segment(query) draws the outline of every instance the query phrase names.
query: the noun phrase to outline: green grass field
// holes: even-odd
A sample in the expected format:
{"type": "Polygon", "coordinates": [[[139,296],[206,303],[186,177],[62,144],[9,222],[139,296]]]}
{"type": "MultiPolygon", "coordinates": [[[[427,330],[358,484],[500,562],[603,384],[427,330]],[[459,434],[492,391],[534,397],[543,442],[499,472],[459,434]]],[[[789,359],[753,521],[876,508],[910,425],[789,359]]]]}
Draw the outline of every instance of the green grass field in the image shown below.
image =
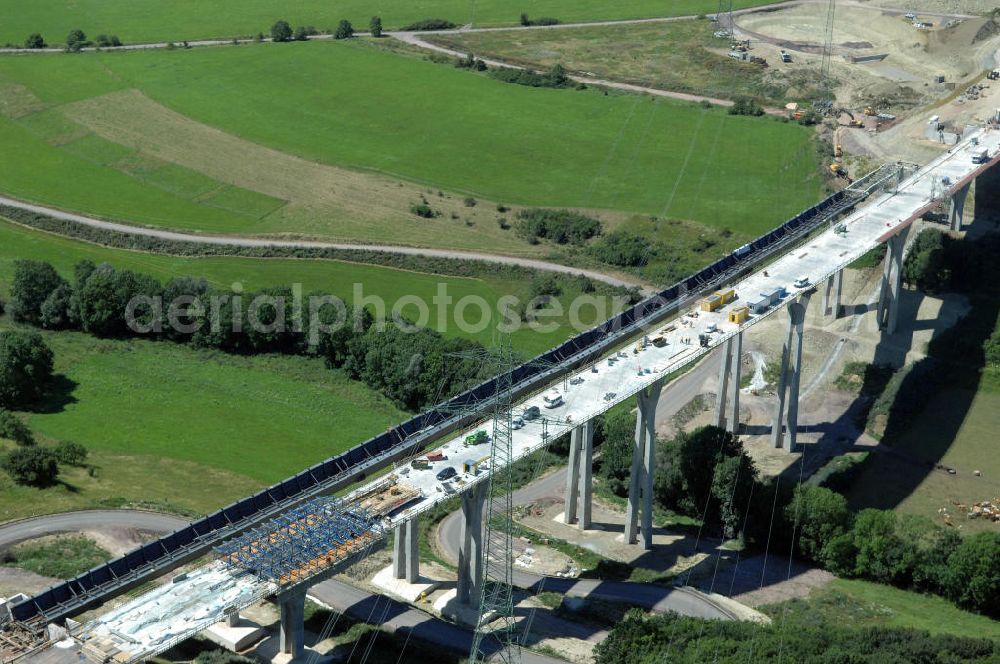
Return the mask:
{"type": "Polygon", "coordinates": [[[768,119],[728,116],[723,110],[633,95],[605,95],[598,91],[534,89],[500,83],[486,77],[400,55],[359,40],[349,43],[270,44],[188,50],[0,59],[0,140],[17,158],[0,163],[0,190],[27,199],[146,224],[216,232],[294,234],[479,249],[523,253],[540,251],[499,228],[497,212],[486,204],[464,209],[460,201],[467,194],[504,203],[616,210],[684,219],[755,235],[815,202],[821,189],[810,130],[768,119]],[[423,194],[445,214],[433,220],[418,219],[408,209],[423,194]],[[214,187],[229,188],[229,205],[204,195],[214,187]]]}
{"type": "Polygon", "coordinates": [[[967,637],[1000,639],[1000,622],[962,610],[942,598],[860,580],[835,579],[825,587],[815,591],[804,601],[799,600],[765,607],[765,611],[778,622],[785,611],[802,613],[812,619],[823,618],[834,624],[907,628],[925,630],[933,634],[950,634],[967,637]]]}
{"type": "MultiPolygon", "coordinates": [[[[675,0],[667,4],[650,0],[623,0],[611,3],[600,0],[537,0],[512,3],[501,0],[424,0],[420,2],[390,0],[374,3],[361,0],[300,0],[290,5],[273,0],[217,0],[207,3],[196,0],[79,0],[69,3],[58,0],[0,0],[0,42],[21,43],[31,32],[42,32],[49,43],[61,44],[70,30],[80,28],[93,37],[100,33],[116,34],[127,42],[174,41],[266,33],[277,18],[285,18],[294,25],[312,25],[327,31],[343,18],[351,20],[357,29],[367,29],[369,17],[380,14],[387,29],[431,17],[444,18],[458,24],[474,23],[478,25],[517,24],[521,12],[528,12],[532,17],[553,16],[565,22],[689,15],[715,12],[718,4],[705,0],[675,0]]],[[[736,0],[735,8],[765,4],[765,0],[736,0]]]]}
{"type": "Polygon", "coordinates": [[[4,566],[16,567],[28,570],[40,575],[62,579],[69,579],[102,563],[111,558],[111,554],[87,536],[57,535],[42,538],[16,545],[4,553],[4,566]]]}
{"type": "Polygon", "coordinates": [[[43,490],[16,486],[6,478],[0,479],[0,519],[78,507],[149,502],[202,513],[359,443],[407,416],[367,387],[325,368],[321,360],[296,357],[236,357],[145,340],[100,340],[79,332],[45,333],[45,338],[55,353],[59,387],[40,411],[29,415],[29,425],[43,441],[73,440],[89,448],[97,476],[71,468],[63,485],[43,490]]]}
{"type": "Polygon", "coordinates": [[[957,388],[949,388],[936,395],[892,446],[913,461],[905,462],[886,454],[870,453],[848,495],[854,506],[894,508],[904,512],[923,515],[940,523],[943,516],[937,511],[945,507],[960,532],[996,531],[996,525],[980,519],[972,520],[965,518],[965,511],[953,503],[968,505],[984,500],[994,500],[1000,493],[1000,460],[988,443],[996,440],[997,414],[1000,410],[1000,391],[981,388],[976,394],[957,388]],[[956,475],[928,468],[924,461],[955,468],[956,475]],[[977,469],[982,474],[978,477],[973,474],[977,469]]]}
{"type": "Polygon", "coordinates": [[[587,72],[605,80],[621,81],[668,90],[687,92],[726,99],[747,95],[760,98],[771,104],[782,105],[790,99],[811,101],[818,93],[819,72],[814,69],[803,69],[801,64],[792,70],[774,62],[767,68],[734,60],[725,53],[729,42],[712,36],[718,26],[703,19],[670,23],[586,27],[558,30],[514,31],[498,31],[430,36],[431,41],[462,51],[537,68],[550,67],[558,63],[573,71],[587,72]]]}

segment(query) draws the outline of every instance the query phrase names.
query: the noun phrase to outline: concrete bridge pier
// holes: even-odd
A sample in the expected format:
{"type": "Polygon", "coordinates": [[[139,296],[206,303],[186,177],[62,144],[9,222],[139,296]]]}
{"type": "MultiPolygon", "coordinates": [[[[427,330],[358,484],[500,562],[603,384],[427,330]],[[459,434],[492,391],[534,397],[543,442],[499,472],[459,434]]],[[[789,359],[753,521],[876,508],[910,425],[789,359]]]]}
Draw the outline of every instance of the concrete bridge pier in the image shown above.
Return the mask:
{"type": "Polygon", "coordinates": [[[949,210],[949,222],[950,230],[958,232],[962,230],[964,207],[971,183],[966,184],[955,192],[950,199],[949,210]]]}
{"type": "Polygon", "coordinates": [[[572,429],[568,464],[565,500],[564,523],[568,524],[579,523],[579,527],[585,531],[591,524],[592,496],[592,476],[594,424],[592,419],[572,429]]]}
{"type": "Polygon", "coordinates": [[[723,350],[723,355],[721,360],[715,416],[716,426],[727,429],[731,433],[738,433],[740,428],[739,413],[739,400],[742,364],[742,331],[726,341],[723,350]]]}
{"type": "Polygon", "coordinates": [[[879,328],[884,330],[888,334],[894,334],[897,325],[899,302],[901,287],[901,278],[903,254],[907,232],[903,231],[891,237],[888,241],[877,311],[877,321],[879,328]]]}
{"type": "Polygon", "coordinates": [[[395,528],[393,559],[393,578],[400,580],[404,579],[409,583],[417,583],[419,579],[419,549],[418,518],[414,517],[395,528]]]}
{"type": "Polygon", "coordinates": [[[822,306],[822,312],[824,316],[831,316],[835,320],[840,317],[842,310],[841,306],[843,286],[843,269],[840,269],[826,281],[824,292],[822,306]]]}
{"type": "Polygon", "coordinates": [[[811,295],[807,293],[788,305],[789,323],[787,337],[783,347],[777,395],[778,401],[772,427],[772,444],[775,449],[783,448],[790,452],[796,451],[798,406],[801,371],[804,324],[806,310],[811,295]],[[784,430],[787,426],[787,436],[784,430]]]}
{"type": "Polygon", "coordinates": [[[479,602],[483,586],[483,570],[481,557],[484,532],[484,506],[488,496],[489,482],[483,481],[461,495],[462,517],[462,534],[459,551],[457,593],[458,603],[465,605],[475,605],[479,602]]]}
{"type": "Polygon", "coordinates": [[[280,629],[279,648],[281,653],[290,654],[293,659],[301,658],[305,653],[304,632],[304,613],[306,592],[304,588],[292,590],[289,594],[277,597],[280,613],[280,629]]]}
{"type": "Polygon", "coordinates": [[[660,381],[639,392],[637,396],[637,414],[624,537],[626,542],[630,544],[636,543],[640,511],[642,516],[641,530],[644,550],[652,549],[652,499],[655,468],[655,414],[657,403],[664,383],[660,381]]]}

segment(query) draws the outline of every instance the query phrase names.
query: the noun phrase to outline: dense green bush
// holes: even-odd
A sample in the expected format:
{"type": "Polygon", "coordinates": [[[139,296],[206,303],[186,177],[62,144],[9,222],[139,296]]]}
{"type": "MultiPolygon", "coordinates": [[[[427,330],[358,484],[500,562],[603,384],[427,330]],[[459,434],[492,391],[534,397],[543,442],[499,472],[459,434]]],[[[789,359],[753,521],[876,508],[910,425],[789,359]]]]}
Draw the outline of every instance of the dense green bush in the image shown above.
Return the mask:
{"type": "Polygon", "coordinates": [[[14,272],[10,287],[10,294],[11,298],[9,306],[10,313],[16,321],[38,325],[42,315],[41,309],[46,300],[53,291],[65,282],[50,264],[41,261],[27,260],[15,260],[14,265],[14,272]]]}
{"type": "Polygon", "coordinates": [[[555,210],[539,208],[523,209],[517,213],[516,230],[521,237],[529,240],[533,238],[549,240],[558,244],[582,244],[601,233],[602,226],[600,221],[582,214],[568,210],[555,210]]]}
{"type": "Polygon", "coordinates": [[[654,242],[637,234],[626,231],[615,231],[602,238],[589,248],[589,253],[598,260],[605,263],[622,267],[641,267],[647,264],[656,251],[654,242]]]}
{"type": "Polygon", "coordinates": [[[728,112],[731,115],[737,115],[760,116],[764,114],[764,109],[757,100],[750,97],[739,97],[734,102],[733,106],[729,107],[728,112]]]}
{"type": "Polygon", "coordinates": [[[371,36],[375,38],[379,38],[382,36],[383,28],[382,21],[379,16],[373,16],[370,20],[369,27],[369,31],[371,36]]]}
{"type": "Polygon", "coordinates": [[[293,32],[289,23],[284,20],[278,20],[271,26],[271,39],[275,42],[287,42],[291,40],[293,36],[293,32]]]}
{"type": "Polygon", "coordinates": [[[6,331],[0,333],[0,408],[29,407],[41,397],[46,386],[52,377],[53,365],[53,354],[40,335],[36,332],[6,331]]]}
{"type": "Polygon", "coordinates": [[[68,35],[66,39],[66,50],[72,52],[77,52],[89,44],[85,34],[81,29],[73,29],[68,35]]]}
{"type": "Polygon", "coordinates": [[[533,87],[561,88],[568,87],[572,82],[566,74],[564,69],[560,64],[556,64],[547,73],[540,73],[525,69],[518,69],[502,67],[490,70],[489,75],[503,82],[533,87]]]}
{"type": "Polygon", "coordinates": [[[457,27],[456,24],[445,19],[425,19],[410,24],[400,29],[403,31],[418,31],[441,30],[449,30],[457,27]]]}
{"type": "Polygon", "coordinates": [[[969,536],[958,545],[948,559],[947,566],[943,581],[947,595],[959,605],[972,610],[981,611],[995,617],[1000,617],[1000,533],[988,532],[969,536]]]}
{"type": "Polygon", "coordinates": [[[32,33],[25,41],[24,48],[31,49],[39,49],[46,48],[47,45],[40,33],[32,33]]]}
{"type": "Polygon", "coordinates": [[[950,664],[996,663],[1000,657],[1000,645],[990,639],[977,639],[940,635],[932,636],[926,631],[879,627],[858,628],[847,624],[833,624],[820,619],[784,618],[765,626],[751,622],[705,620],[680,616],[673,613],[650,616],[633,609],[613,628],[608,637],[594,648],[597,664],[703,664],[711,661],[736,664],[764,664],[792,662],[806,664],[950,664]]]}
{"type": "Polygon", "coordinates": [[[926,292],[933,293],[947,287],[950,281],[950,272],[946,259],[947,250],[945,244],[947,237],[937,229],[926,229],[915,238],[904,261],[902,271],[902,280],[906,283],[926,292]]]}
{"type": "Polygon", "coordinates": [[[54,482],[58,475],[58,467],[56,457],[50,449],[34,446],[18,448],[10,452],[0,460],[0,465],[12,478],[17,484],[42,487],[50,485],[54,482]]]}
{"type": "Polygon", "coordinates": [[[117,35],[113,35],[99,34],[94,40],[97,46],[104,48],[118,47],[122,46],[122,42],[117,35]]]}
{"type": "Polygon", "coordinates": [[[32,446],[36,444],[33,434],[24,422],[12,413],[4,409],[0,409],[0,438],[5,438],[13,441],[23,446],[32,446]]]}
{"type": "Polygon", "coordinates": [[[339,40],[342,39],[347,39],[354,36],[354,29],[350,21],[345,19],[340,21],[334,34],[334,38],[339,40]]]}
{"type": "Polygon", "coordinates": [[[78,466],[83,466],[88,456],[88,451],[86,447],[81,444],[71,441],[60,441],[54,450],[54,453],[58,462],[65,465],[78,466]]]}

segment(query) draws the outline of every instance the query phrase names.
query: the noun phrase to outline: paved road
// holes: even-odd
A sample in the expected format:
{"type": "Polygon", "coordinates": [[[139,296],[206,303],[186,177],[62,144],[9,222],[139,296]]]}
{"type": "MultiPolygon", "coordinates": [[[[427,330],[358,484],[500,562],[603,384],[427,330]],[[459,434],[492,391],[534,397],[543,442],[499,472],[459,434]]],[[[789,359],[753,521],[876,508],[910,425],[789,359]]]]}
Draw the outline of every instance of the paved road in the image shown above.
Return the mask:
{"type": "Polygon", "coordinates": [[[25,540],[53,534],[110,528],[129,528],[156,533],[168,533],[188,525],[189,521],[177,516],[147,511],[133,510],[87,510],[42,516],[19,520],[0,525],[0,551],[25,540]]]}
{"type": "MultiPolygon", "coordinates": [[[[472,633],[468,630],[381,595],[374,595],[351,585],[330,579],[309,589],[309,596],[320,603],[360,621],[382,625],[382,628],[405,639],[409,636],[429,644],[464,653],[468,653],[472,645],[472,633]]],[[[520,660],[526,664],[557,664],[560,660],[525,650],[520,660]]]]}
{"type": "Polygon", "coordinates": [[[277,240],[228,236],[195,234],[143,227],[108,221],[0,196],[0,204],[50,216],[93,228],[118,232],[130,235],[216,246],[304,248],[369,251],[405,255],[462,260],[469,260],[524,267],[543,271],[585,276],[614,286],[635,287],[640,285],[638,281],[608,275],[598,271],[571,267],[541,260],[474,252],[389,245],[340,243],[319,241],[293,240],[277,240]]]}

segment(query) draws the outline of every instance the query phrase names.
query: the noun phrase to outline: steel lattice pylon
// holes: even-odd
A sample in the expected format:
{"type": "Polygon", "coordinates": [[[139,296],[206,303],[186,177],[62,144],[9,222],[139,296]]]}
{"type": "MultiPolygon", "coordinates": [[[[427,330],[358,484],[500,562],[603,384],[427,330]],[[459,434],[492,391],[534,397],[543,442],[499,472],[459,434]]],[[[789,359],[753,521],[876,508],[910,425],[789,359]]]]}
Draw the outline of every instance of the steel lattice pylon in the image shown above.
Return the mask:
{"type": "Polygon", "coordinates": [[[828,0],[827,14],[825,26],[824,42],[823,46],[821,68],[821,84],[827,85],[830,72],[830,63],[832,55],[835,11],[835,0],[828,0]]]}
{"type": "Polygon", "coordinates": [[[496,365],[497,387],[494,398],[493,419],[494,424],[490,458],[490,475],[487,507],[485,517],[485,538],[482,553],[483,584],[477,624],[469,659],[470,663],[485,662],[488,656],[493,661],[511,663],[520,661],[520,645],[516,637],[516,627],[513,611],[513,531],[512,436],[512,369],[516,364],[509,333],[500,332],[494,358],[496,365]]]}

